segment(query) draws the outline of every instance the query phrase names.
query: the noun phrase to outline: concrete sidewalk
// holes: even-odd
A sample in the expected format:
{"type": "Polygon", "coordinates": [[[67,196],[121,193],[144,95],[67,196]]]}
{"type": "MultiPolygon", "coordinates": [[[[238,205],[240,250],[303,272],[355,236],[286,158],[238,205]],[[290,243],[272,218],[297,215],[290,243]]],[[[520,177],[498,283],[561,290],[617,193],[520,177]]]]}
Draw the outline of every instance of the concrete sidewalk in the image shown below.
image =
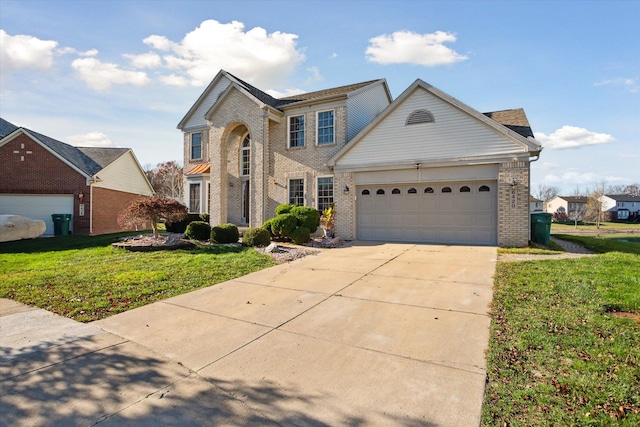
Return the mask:
{"type": "Polygon", "coordinates": [[[487,346],[490,321],[487,312],[491,300],[496,248],[356,242],[350,246],[334,249],[150,305],[84,326],[37,309],[12,314],[5,299],[0,304],[2,340],[0,422],[10,425],[90,425],[97,422],[109,425],[258,425],[315,426],[335,425],[478,426],[486,374],[484,352],[487,346]]]}

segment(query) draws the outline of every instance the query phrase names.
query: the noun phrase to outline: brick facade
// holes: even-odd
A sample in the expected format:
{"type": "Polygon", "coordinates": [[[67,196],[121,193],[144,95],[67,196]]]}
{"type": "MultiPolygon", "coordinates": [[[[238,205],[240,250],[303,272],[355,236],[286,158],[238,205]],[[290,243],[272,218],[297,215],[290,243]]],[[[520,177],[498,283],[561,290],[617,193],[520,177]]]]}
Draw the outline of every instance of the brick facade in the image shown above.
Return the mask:
{"type": "MultiPolygon", "coordinates": [[[[117,232],[125,230],[117,222],[118,215],[133,201],[143,197],[136,194],[112,190],[98,187],[93,187],[93,198],[94,202],[93,211],[93,230],[92,234],[104,234],[117,232]]],[[[151,224],[145,224],[139,229],[151,229],[151,224]]],[[[86,211],[84,215],[89,216],[89,211],[86,211]]],[[[129,230],[136,230],[133,227],[129,230]]]]}
{"type": "Polygon", "coordinates": [[[498,245],[502,247],[524,247],[528,245],[530,233],[529,196],[530,186],[530,173],[529,162],[519,161],[499,164],[498,181],[498,245]]]}

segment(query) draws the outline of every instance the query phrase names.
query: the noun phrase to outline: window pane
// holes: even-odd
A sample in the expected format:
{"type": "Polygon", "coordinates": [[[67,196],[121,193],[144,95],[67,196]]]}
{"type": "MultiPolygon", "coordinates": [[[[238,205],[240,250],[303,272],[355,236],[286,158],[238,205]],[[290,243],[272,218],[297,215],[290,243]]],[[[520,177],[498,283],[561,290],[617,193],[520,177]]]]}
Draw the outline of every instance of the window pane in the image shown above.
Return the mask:
{"type": "Polygon", "coordinates": [[[199,159],[202,157],[201,142],[201,137],[202,137],[201,133],[194,133],[192,134],[191,135],[191,159],[199,159]]]}
{"type": "Polygon", "coordinates": [[[289,182],[289,203],[299,206],[304,206],[304,179],[290,179],[289,182]]]}
{"type": "Polygon", "coordinates": [[[333,177],[325,177],[317,179],[317,188],[318,194],[317,198],[318,204],[318,209],[321,213],[328,208],[333,204],[333,177]]]}
{"type": "Polygon", "coordinates": [[[334,113],[335,112],[331,111],[318,112],[317,124],[318,130],[318,145],[325,144],[330,144],[334,142],[334,113]]]}
{"type": "Polygon", "coordinates": [[[304,147],[304,115],[289,117],[289,143],[290,147],[304,147]]]}
{"type": "Polygon", "coordinates": [[[189,212],[200,212],[200,184],[190,184],[189,203],[189,212]]]}
{"type": "Polygon", "coordinates": [[[241,158],[241,173],[244,177],[250,175],[250,137],[251,136],[247,135],[244,140],[242,145],[241,158]]]}

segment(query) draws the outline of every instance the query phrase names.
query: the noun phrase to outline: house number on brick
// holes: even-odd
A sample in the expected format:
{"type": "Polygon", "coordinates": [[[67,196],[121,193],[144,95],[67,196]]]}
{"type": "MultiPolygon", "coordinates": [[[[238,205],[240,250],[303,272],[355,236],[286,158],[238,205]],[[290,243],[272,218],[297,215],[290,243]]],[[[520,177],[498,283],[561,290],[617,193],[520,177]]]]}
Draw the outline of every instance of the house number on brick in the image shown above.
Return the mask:
{"type": "MultiPolygon", "coordinates": [[[[24,150],[25,149],[24,144],[21,144],[21,150],[14,150],[13,153],[15,154],[19,154],[20,156],[21,161],[24,161],[25,157],[24,158],[24,154],[22,154],[22,150],[24,150]]],[[[33,154],[32,151],[26,151],[25,154],[33,154]]]]}
{"type": "Polygon", "coordinates": [[[517,201],[516,195],[516,191],[515,187],[512,187],[511,190],[511,208],[516,208],[516,199],[517,201]]]}

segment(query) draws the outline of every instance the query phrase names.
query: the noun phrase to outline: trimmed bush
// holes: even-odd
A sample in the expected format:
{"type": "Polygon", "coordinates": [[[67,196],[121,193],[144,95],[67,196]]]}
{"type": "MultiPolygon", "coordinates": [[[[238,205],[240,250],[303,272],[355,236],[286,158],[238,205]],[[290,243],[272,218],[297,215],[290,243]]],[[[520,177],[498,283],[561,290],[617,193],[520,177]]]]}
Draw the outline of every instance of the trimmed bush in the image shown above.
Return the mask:
{"type": "Polygon", "coordinates": [[[243,235],[243,245],[252,247],[259,246],[268,246],[270,243],[270,233],[263,228],[249,228],[243,235]]]}
{"type": "Polygon", "coordinates": [[[275,210],[276,215],[287,214],[285,213],[290,213],[291,209],[292,209],[297,206],[293,204],[280,204],[275,210]]]}
{"type": "Polygon", "coordinates": [[[291,213],[287,213],[278,215],[271,220],[271,225],[272,233],[278,238],[289,238],[297,226],[297,219],[291,213]]]}
{"type": "Polygon", "coordinates": [[[211,228],[207,222],[201,221],[193,221],[187,225],[185,232],[185,236],[190,239],[205,241],[209,239],[210,237],[211,228]]]}
{"type": "Polygon", "coordinates": [[[262,228],[266,230],[269,233],[270,237],[270,238],[274,238],[275,236],[272,231],[272,219],[269,219],[263,223],[262,228]]]}
{"type": "Polygon", "coordinates": [[[167,232],[178,233],[185,233],[188,225],[194,221],[198,221],[209,222],[209,213],[189,213],[185,219],[165,224],[167,232]]]}
{"type": "Polygon", "coordinates": [[[218,243],[234,243],[238,242],[239,238],[239,232],[237,227],[233,224],[227,223],[228,224],[223,224],[213,227],[215,234],[215,241],[218,243]]]}
{"type": "Polygon", "coordinates": [[[215,243],[217,242],[216,238],[216,234],[215,227],[212,227],[210,230],[210,237],[209,239],[211,243],[215,243]]]}
{"type": "Polygon", "coordinates": [[[311,233],[314,233],[317,229],[320,223],[320,216],[318,210],[312,207],[306,206],[296,206],[291,209],[290,213],[296,217],[297,221],[297,225],[301,227],[305,227],[309,229],[311,233]]]}
{"type": "Polygon", "coordinates": [[[296,244],[300,245],[308,243],[310,240],[310,232],[309,228],[305,227],[298,227],[292,232],[291,237],[291,241],[296,244]]]}

